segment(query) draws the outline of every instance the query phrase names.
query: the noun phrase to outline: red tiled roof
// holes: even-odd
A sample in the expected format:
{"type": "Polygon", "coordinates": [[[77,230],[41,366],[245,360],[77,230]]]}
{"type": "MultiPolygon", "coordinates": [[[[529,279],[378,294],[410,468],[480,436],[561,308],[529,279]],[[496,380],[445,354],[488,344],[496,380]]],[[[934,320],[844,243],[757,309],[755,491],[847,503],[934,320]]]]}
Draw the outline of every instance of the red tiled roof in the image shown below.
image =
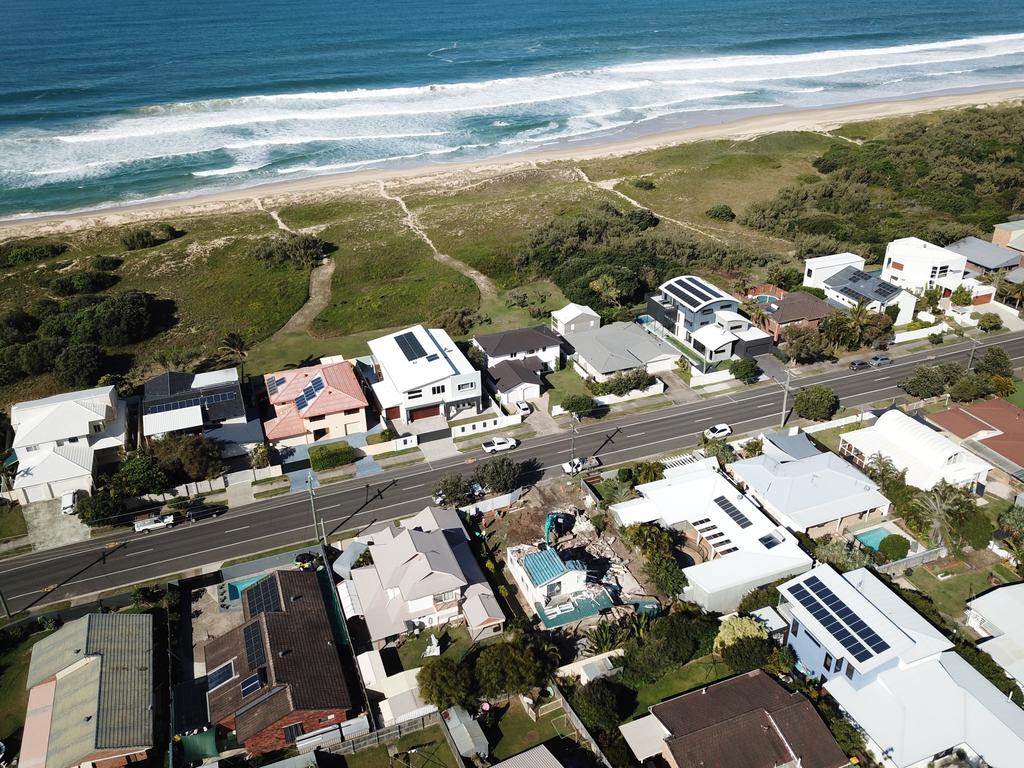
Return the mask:
{"type": "Polygon", "coordinates": [[[329,415],[369,406],[350,362],[339,362],[265,374],[264,379],[275,415],[264,423],[265,435],[271,440],[300,435],[305,431],[303,421],[311,417],[329,415]],[[309,406],[300,413],[294,401],[318,374],[326,384],[309,406]],[[270,394],[272,388],[268,383],[281,380],[274,393],[270,394]]]}
{"type": "Polygon", "coordinates": [[[983,431],[997,431],[1002,433],[991,437],[984,437],[979,440],[983,445],[1019,466],[1024,466],[1024,411],[1003,399],[993,399],[979,402],[968,406],[961,406],[928,416],[934,423],[960,438],[967,438],[983,431]]]}

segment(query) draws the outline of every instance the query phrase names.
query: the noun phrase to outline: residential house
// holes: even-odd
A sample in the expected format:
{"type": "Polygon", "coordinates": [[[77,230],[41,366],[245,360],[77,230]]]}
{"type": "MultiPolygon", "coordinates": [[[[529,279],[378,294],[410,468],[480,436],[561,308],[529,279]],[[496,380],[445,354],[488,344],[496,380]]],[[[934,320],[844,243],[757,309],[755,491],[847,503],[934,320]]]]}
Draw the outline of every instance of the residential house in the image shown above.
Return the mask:
{"type": "Polygon", "coordinates": [[[990,464],[976,457],[969,451],[897,409],[890,409],[880,416],[872,426],[840,435],[840,453],[862,469],[876,452],[890,459],[898,470],[906,472],[906,482],[910,485],[928,491],[942,480],[953,485],[966,487],[977,493],[983,493],[988,473],[992,468],[990,464]]]}
{"type": "Polygon", "coordinates": [[[551,330],[563,337],[575,333],[592,330],[601,325],[601,319],[598,313],[588,306],[574,303],[569,303],[564,307],[551,313],[551,330]]]}
{"type": "Polygon", "coordinates": [[[769,335],[752,325],[749,319],[739,314],[740,300],[696,276],[680,276],[663,283],[657,292],[647,298],[647,313],[653,320],[653,325],[662,333],[668,333],[690,348],[709,364],[737,357],[751,357],[771,351],[772,340],[769,335]]]}
{"type": "Polygon", "coordinates": [[[470,548],[468,536],[456,510],[428,506],[415,516],[395,523],[387,522],[371,526],[357,536],[351,546],[366,547],[372,564],[351,568],[350,578],[339,585],[343,609],[349,618],[357,616],[364,618],[374,648],[380,648],[405,633],[425,628],[438,627],[452,621],[464,620],[473,639],[501,634],[506,619],[470,548]]]}
{"type": "Polygon", "coordinates": [[[962,255],[966,260],[965,273],[972,277],[976,277],[987,274],[1003,272],[1020,266],[1022,256],[1021,252],[972,236],[968,236],[946,246],[946,250],[962,255]]]}
{"type": "Polygon", "coordinates": [[[771,520],[719,470],[717,458],[709,457],[698,461],[666,469],[664,479],[636,486],[639,498],[612,505],[609,510],[620,527],[640,523],[656,523],[681,532],[686,540],[686,548],[698,562],[682,569],[689,583],[683,594],[685,600],[695,602],[708,611],[727,612],[735,610],[744,595],[759,586],[810,569],[811,561],[791,533],[771,520]]]}
{"type": "Polygon", "coordinates": [[[923,768],[960,749],[974,765],[1017,766],[1024,751],[1024,712],[954,651],[955,645],[867,568],[841,574],[824,564],[781,585],[779,610],[791,624],[787,642],[797,657],[797,670],[811,678],[823,680],[824,688],[864,733],[869,749],[885,768],[923,768]]]}
{"type": "Polygon", "coordinates": [[[485,403],[480,371],[473,367],[444,329],[428,329],[418,325],[368,342],[374,362],[372,389],[381,411],[387,419],[409,422],[438,415],[448,419],[465,412],[479,413],[485,403]]]}
{"type": "Polygon", "coordinates": [[[67,624],[35,644],[32,650],[26,684],[29,694],[18,764],[27,768],[68,768],[85,765],[116,768],[154,756],[154,691],[159,683],[154,678],[154,643],[152,615],[146,614],[107,613],[88,614],[67,624]]]}
{"type": "Polygon", "coordinates": [[[566,340],[572,349],[571,358],[577,371],[581,376],[603,382],[620,372],[641,368],[652,374],[673,369],[681,356],[680,351],[671,344],[644,330],[638,323],[616,322],[592,330],[567,335],[566,340]]]}
{"type": "Polygon", "coordinates": [[[560,552],[545,543],[535,545],[519,545],[506,549],[506,565],[516,584],[524,601],[531,605],[545,628],[550,629],[596,615],[614,605],[611,597],[602,585],[589,577],[586,562],[573,557],[571,552],[560,552]]]}
{"type": "Polygon", "coordinates": [[[822,452],[815,446],[804,432],[797,427],[793,427],[783,432],[772,432],[762,433],[759,437],[762,442],[762,448],[763,454],[780,462],[795,461],[818,455],[822,452]]]}
{"type": "Polygon", "coordinates": [[[895,307],[896,317],[893,322],[897,325],[909,324],[913,319],[917,300],[914,295],[884,280],[852,267],[846,267],[826,279],[824,288],[827,301],[840,310],[851,308],[863,303],[872,312],[883,313],[891,307],[895,307]]]}
{"type": "Polygon", "coordinates": [[[1024,689],[1024,582],[1006,585],[990,590],[967,602],[967,623],[982,639],[977,646],[989,655],[1024,689]]]}
{"type": "Polygon", "coordinates": [[[561,357],[561,337],[546,326],[535,326],[528,328],[516,329],[477,336],[472,339],[472,345],[482,352],[485,362],[485,366],[489,369],[501,362],[515,360],[523,361],[529,358],[534,358],[540,361],[545,371],[550,371],[558,368],[561,357]]]}
{"type": "Polygon", "coordinates": [[[770,286],[773,290],[771,294],[761,292],[756,299],[764,313],[759,322],[760,327],[772,335],[773,341],[777,343],[786,329],[792,327],[817,328],[821,321],[834,311],[833,307],[818,297],[804,291],[786,292],[774,286],[770,286]]]}
{"type": "Polygon", "coordinates": [[[728,468],[732,475],[747,486],[747,493],[760,503],[772,518],[793,531],[801,531],[814,538],[829,534],[840,534],[850,526],[884,517],[889,510],[890,502],[879,490],[878,485],[856,468],[833,453],[826,452],[791,461],[781,461],[766,455],[734,462],[728,468]]]}
{"type": "Polygon", "coordinates": [[[619,726],[624,738],[639,763],[656,757],[672,768],[777,768],[784,765],[805,768],[844,768],[849,762],[811,702],[799,692],[790,692],[762,670],[757,669],[666,700],[649,708],[650,714],[619,726]]]}
{"type": "Polygon", "coordinates": [[[865,258],[849,252],[809,258],[805,260],[803,284],[805,286],[824,290],[826,286],[826,280],[841,271],[849,267],[857,271],[864,271],[866,263],[865,258]]]}
{"type": "Polygon", "coordinates": [[[519,401],[534,400],[540,397],[543,380],[542,375],[543,365],[539,359],[534,357],[530,357],[523,360],[506,360],[498,363],[487,371],[493,387],[501,402],[507,404],[519,401]]]}
{"type": "Polygon", "coordinates": [[[492,768],[564,768],[544,744],[541,744],[493,765],[492,768]]]}
{"type": "Polygon", "coordinates": [[[159,439],[168,434],[201,434],[220,443],[222,454],[227,457],[242,456],[263,440],[262,426],[258,418],[248,419],[236,368],[194,374],[168,371],[145,382],[142,409],[142,433],[148,439],[159,439]]]}
{"type": "Polygon", "coordinates": [[[437,707],[424,701],[420,693],[417,678],[420,667],[404,670],[388,676],[380,651],[373,649],[356,655],[356,659],[363,685],[372,703],[376,704],[381,714],[382,726],[387,727],[429,715],[438,711],[437,707]]]}
{"type": "Polygon", "coordinates": [[[61,394],[42,399],[18,403],[11,408],[11,425],[14,431],[12,447],[17,458],[18,466],[13,485],[12,497],[24,504],[58,498],[67,491],[92,491],[95,470],[119,461],[126,437],[126,404],[118,396],[113,386],[61,394]]]}
{"type": "Polygon", "coordinates": [[[270,373],[263,376],[268,403],[264,429],[267,440],[279,446],[293,446],[365,432],[369,429],[368,411],[369,404],[351,363],[337,358],[324,358],[316,365],[270,373]]]}
{"type": "Polygon", "coordinates": [[[1024,219],[1020,220],[1012,221],[996,224],[993,229],[992,242],[997,245],[1007,247],[1020,252],[1024,252],[1024,219]]]}
{"type": "Polygon", "coordinates": [[[291,570],[274,572],[242,590],[243,623],[205,645],[207,697],[210,722],[234,731],[237,742],[252,756],[290,747],[302,735],[346,720],[352,705],[340,657],[341,647],[334,634],[316,572],[291,570]]]}
{"type": "Polygon", "coordinates": [[[939,286],[939,281],[947,277],[962,280],[967,260],[963,254],[941,247],[915,237],[908,237],[892,241],[887,245],[881,278],[918,296],[926,290],[939,286]]]}
{"type": "Polygon", "coordinates": [[[982,400],[974,404],[958,406],[928,416],[929,420],[957,438],[960,446],[994,467],[992,478],[1009,484],[1014,481],[1024,481],[1024,411],[1003,399],[982,400]]]}

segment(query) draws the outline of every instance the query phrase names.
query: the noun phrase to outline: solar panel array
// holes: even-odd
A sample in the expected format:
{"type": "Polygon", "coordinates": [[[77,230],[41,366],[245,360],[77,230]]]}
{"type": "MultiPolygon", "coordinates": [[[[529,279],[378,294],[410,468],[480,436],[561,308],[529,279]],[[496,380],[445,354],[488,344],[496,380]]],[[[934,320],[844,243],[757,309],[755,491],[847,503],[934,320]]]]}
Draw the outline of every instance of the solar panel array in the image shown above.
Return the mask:
{"type": "Polygon", "coordinates": [[[730,501],[723,496],[718,496],[714,502],[741,528],[746,528],[752,525],[751,521],[730,501]]]}
{"type": "Polygon", "coordinates": [[[256,669],[266,664],[266,660],[260,627],[258,623],[253,623],[245,627],[244,632],[244,640],[249,669],[256,669]]]}
{"type": "Polygon", "coordinates": [[[790,593],[858,662],[863,662],[891,647],[883,640],[817,577],[812,575],[804,584],[797,584],[789,588],[790,593]]]}
{"type": "Polygon", "coordinates": [[[243,698],[252,694],[259,690],[263,687],[263,682],[259,673],[255,673],[242,681],[240,685],[241,691],[241,695],[243,698]]]}
{"type": "Polygon", "coordinates": [[[255,616],[262,612],[281,611],[280,597],[276,582],[271,575],[252,585],[246,591],[246,598],[250,616],[255,616]]]}
{"type": "Polygon", "coordinates": [[[232,401],[237,400],[237,392],[231,391],[210,395],[206,395],[184,399],[168,403],[164,403],[152,406],[146,409],[146,415],[177,410],[201,405],[206,406],[214,403],[232,401]]]}
{"type": "Polygon", "coordinates": [[[283,376],[267,380],[266,384],[269,395],[276,395],[279,388],[285,384],[286,380],[283,376]]]}
{"type": "Polygon", "coordinates": [[[317,396],[325,387],[322,377],[318,373],[303,390],[301,394],[296,398],[295,403],[297,408],[300,412],[304,410],[315,400],[317,396]]]}
{"type": "Polygon", "coordinates": [[[232,678],[234,674],[233,665],[230,661],[209,673],[207,677],[207,684],[208,690],[212,690],[217,687],[225,683],[232,678]]]}
{"type": "Polygon", "coordinates": [[[899,287],[884,281],[880,281],[878,285],[875,288],[876,293],[883,298],[888,298],[895,295],[901,291],[899,287]]]}
{"type": "Polygon", "coordinates": [[[413,332],[406,332],[395,337],[396,343],[405,355],[408,361],[412,361],[420,358],[426,356],[426,353],[419,341],[415,336],[413,332]]]}
{"type": "Polygon", "coordinates": [[[730,298],[718,289],[711,286],[696,277],[686,276],[674,280],[665,284],[664,290],[679,300],[689,308],[694,309],[711,301],[726,299],[730,298]]]}

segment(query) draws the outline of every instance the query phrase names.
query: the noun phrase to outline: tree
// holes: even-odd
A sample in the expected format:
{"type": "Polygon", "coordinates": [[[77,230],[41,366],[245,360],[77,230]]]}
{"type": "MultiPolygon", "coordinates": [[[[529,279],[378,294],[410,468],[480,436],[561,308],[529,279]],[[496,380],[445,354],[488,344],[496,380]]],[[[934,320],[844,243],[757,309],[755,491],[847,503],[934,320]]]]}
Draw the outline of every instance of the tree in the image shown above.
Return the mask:
{"type": "Polygon", "coordinates": [[[979,329],[985,332],[989,332],[1001,329],[1003,325],[1001,317],[997,313],[991,312],[981,313],[978,319],[978,325],[979,329]]]}
{"type": "Polygon", "coordinates": [[[617,307],[622,307],[623,292],[613,276],[605,273],[590,282],[589,287],[600,297],[607,303],[611,304],[617,307]]]}
{"type": "Polygon", "coordinates": [[[722,658],[734,672],[741,673],[761,667],[767,664],[777,646],[773,641],[767,638],[747,637],[742,637],[722,649],[721,654],[722,658]]]}
{"type": "Polygon", "coordinates": [[[256,444],[249,452],[251,466],[256,469],[266,468],[270,463],[270,454],[268,445],[264,442],[256,444]]]}
{"type": "Polygon", "coordinates": [[[479,692],[488,697],[493,697],[503,694],[525,694],[532,688],[542,682],[543,668],[533,648],[523,640],[519,639],[511,642],[490,645],[481,650],[474,665],[474,674],[479,692]]]}
{"type": "Polygon", "coordinates": [[[749,385],[755,383],[759,378],[762,372],[756,361],[751,358],[740,358],[729,362],[729,371],[735,379],[749,385]]]}
{"type": "Polygon", "coordinates": [[[963,285],[959,285],[952,293],[950,299],[952,304],[956,306],[968,306],[972,304],[973,296],[971,289],[963,285]]]}
{"type": "Polygon", "coordinates": [[[468,482],[466,478],[457,472],[450,472],[439,478],[434,487],[434,496],[440,499],[443,505],[454,508],[465,506],[473,501],[468,482]]]}
{"type": "Polygon", "coordinates": [[[658,461],[651,462],[639,462],[633,467],[632,478],[634,485],[645,484],[657,481],[664,478],[665,470],[665,465],[658,461]]]}
{"type": "Polygon", "coordinates": [[[753,458],[762,455],[764,450],[763,440],[760,438],[752,438],[743,443],[742,448],[742,452],[745,458],[753,458]]]}
{"type": "Polygon", "coordinates": [[[934,547],[944,544],[951,545],[953,540],[952,532],[951,507],[950,500],[941,490],[936,488],[921,494],[915,500],[914,504],[921,512],[930,525],[929,544],[934,547]]]}
{"type": "Polygon", "coordinates": [[[1016,390],[1016,384],[1012,378],[996,375],[991,377],[991,385],[994,395],[1005,398],[1011,396],[1016,390]]]}
{"type": "Polygon", "coordinates": [[[417,675],[417,681],[421,697],[426,702],[435,706],[440,710],[448,709],[453,706],[467,704],[472,698],[472,680],[468,665],[461,665],[446,657],[434,657],[425,661],[417,675]]]}
{"type": "Polygon", "coordinates": [[[746,594],[740,602],[737,611],[740,613],[750,613],[761,608],[778,605],[780,601],[780,596],[776,588],[789,579],[787,577],[782,579],[757,587],[746,594]]]}
{"type": "Polygon", "coordinates": [[[571,394],[566,396],[562,399],[561,406],[565,411],[573,415],[578,419],[592,412],[596,407],[596,401],[591,397],[587,395],[575,394],[571,394]]]}
{"type": "Polygon", "coordinates": [[[57,357],[63,352],[65,345],[61,340],[53,338],[38,338],[23,345],[19,350],[20,366],[27,375],[36,375],[48,372],[53,369],[57,357]]]}
{"type": "Polygon", "coordinates": [[[88,311],[76,316],[77,321],[84,323],[82,331],[92,339],[109,346],[120,346],[135,343],[150,337],[157,328],[157,299],[151,294],[139,291],[126,291],[108,297],[88,311]]]}
{"type": "Polygon", "coordinates": [[[744,638],[751,638],[768,641],[769,637],[767,630],[762,623],[753,617],[745,616],[733,616],[721,623],[720,628],[715,638],[713,647],[715,652],[721,654],[724,649],[744,638]]]}
{"type": "Polygon", "coordinates": [[[222,355],[238,364],[240,368],[240,373],[239,378],[244,380],[244,363],[251,348],[250,344],[242,334],[235,332],[231,332],[224,337],[221,341],[218,350],[222,355]]]}
{"type": "Polygon", "coordinates": [[[106,488],[95,492],[90,496],[79,496],[76,505],[76,512],[80,520],[90,526],[109,525],[117,521],[118,517],[123,513],[124,509],[120,499],[115,498],[106,488]]]}
{"type": "Polygon", "coordinates": [[[485,488],[499,494],[509,493],[520,486],[523,465],[507,456],[501,456],[478,466],[476,473],[477,481],[485,488]]]}
{"type": "Polygon", "coordinates": [[[204,435],[171,433],[158,440],[153,440],[149,449],[171,481],[177,483],[212,479],[221,475],[223,471],[223,466],[218,445],[204,435]]]}
{"type": "Polygon", "coordinates": [[[571,698],[572,707],[588,729],[599,735],[614,734],[618,730],[620,701],[614,684],[607,678],[603,677],[595,680],[586,685],[574,689],[571,698]]]}
{"type": "Polygon", "coordinates": [[[896,482],[905,482],[905,471],[898,470],[891,458],[877,451],[869,457],[864,467],[865,473],[884,490],[896,482]]]}
{"type": "Polygon", "coordinates": [[[881,540],[878,546],[878,551],[883,558],[888,562],[898,561],[906,557],[909,552],[909,542],[905,537],[898,534],[890,534],[881,540]]]}
{"type": "Polygon", "coordinates": [[[627,526],[621,531],[627,543],[638,550],[644,555],[648,556],[660,550],[669,550],[672,544],[671,535],[667,529],[656,523],[640,523],[627,526]]]}
{"type": "Polygon", "coordinates": [[[167,475],[155,457],[142,451],[137,451],[128,455],[117,471],[110,479],[108,486],[113,497],[119,499],[140,497],[149,494],[160,493],[168,489],[169,484],[167,475]]]}
{"type": "Polygon", "coordinates": [[[850,315],[840,311],[835,311],[821,320],[819,324],[819,330],[834,351],[844,348],[852,350],[859,348],[859,328],[854,323],[850,315]]]}
{"type": "Polygon", "coordinates": [[[710,207],[704,214],[710,218],[725,221],[732,221],[737,217],[731,207],[725,204],[717,204],[710,207]]]}
{"type": "Polygon", "coordinates": [[[700,446],[706,457],[713,457],[718,459],[719,467],[724,467],[736,460],[736,455],[732,447],[722,439],[715,439],[707,440],[702,434],[700,446]]]}
{"type": "Polygon", "coordinates": [[[951,399],[956,402],[972,402],[982,396],[983,386],[987,388],[990,382],[982,382],[978,380],[982,377],[970,374],[962,376],[950,389],[949,394],[951,399]]]}
{"type": "Polygon", "coordinates": [[[289,264],[298,269],[308,268],[316,264],[333,249],[331,244],[314,236],[304,234],[300,235],[291,234],[280,236],[275,236],[258,242],[251,251],[251,255],[257,260],[276,265],[289,264]]]}
{"type": "Polygon", "coordinates": [[[585,633],[585,638],[589,652],[595,656],[621,647],[626,639],[625,634],[616,622],[604,619],[585,633]]]}
{"type": "Polygon", "coordinates": [[[54,375],[58,382],[66,387],[81,388],[92,386],[102,376],[105,360],[105,356],[102,350],[96,345],[87,343],[68,346],[54,361],[53,370],[54,375]]]}
{"type": "Polygon", "coordinates": [[[791,647],[787,645],[780,646],[774,645],[767,660],[760,665],[770,674],[778,676],[791,674],[796,663],[796,657],[791,647]]]}
{"type": "Polygon", "coordinates": [[[1024,539],[1024,507],[1014,505],[999,515],[998,519],[1000,528],[1014,538],[1020,539],[1024,539]]]}
{"type": "Polygon", "coordinates": [[[801,326],[789,326],[783,332],[783,349],[787,355],[800,363],[810,363],[819,361],[830,357],[832,346],[828,339],[820,332],[812,328],[801,326]]]}
{"type": "Polygon", "coordinates": [[[675,599],[688,585],[688,580],[673,556],[671,552],[659,552],[647,557],[643,572],[657,590],[670,599],[675,599]]]}
{"type": "Polygon", "coordinates": [[[830,564],[838,571],[845,572],[869,566],[872,560],[871,556],[865,551],[853,548],[841,539],[831,539],[823,541],[819,541],[814,550],[814,558],[819,561],[830,564]]]}
{"type": "Polygon", "coordinates": [[[839,407],[839,400],[833,389],[824,385],[815,385],[802,389],[798,392],[794,401],[794,411],[801,417],[819,421],[823,421],[832,417],[839,407]]]}
{"type": "Polygon", "coordinates": [[[939,368],[935,366],[918,366],[907,380],[900,382],[899,386],[911,396],[921,398],[935,397],[943,394],[946,388],[946,383],[939,368]]]}
{"type": "Polygon", "coordinates": [[[976,373],[992,376],[1001,376],[1012,378],[1014,373],[1013,364],[1008,354],[1002,346],[991,346],[978,359],[974,369],[976,373]]]}

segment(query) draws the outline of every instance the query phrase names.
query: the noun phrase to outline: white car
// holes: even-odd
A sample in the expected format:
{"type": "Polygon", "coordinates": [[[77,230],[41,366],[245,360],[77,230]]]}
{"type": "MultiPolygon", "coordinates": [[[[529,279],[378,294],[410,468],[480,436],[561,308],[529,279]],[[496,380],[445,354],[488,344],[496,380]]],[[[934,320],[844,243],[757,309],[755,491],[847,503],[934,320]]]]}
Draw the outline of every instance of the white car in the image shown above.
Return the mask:
{"type": "Polygon", "coordinates": [[[526,418],[531,412],[531,407],[528,402],[524,401],[517,401],[514,405],[516,413],[526,418]]]}
{"type": "Polygon", "coordinates": [[[733,432],[732,428],[727,423],[720,423],[706,429],[703,433],[704,437],[709,440],[722,439],[732,434],[733,432]]]}
{"type": "Polygon", "coordinates": [[[518,445],[518,441],[514,438],[498,437],[484,442],[482,446],[485,453],[492,454],[503,451],[512,450],[518,445]]]}
{"type": "Polygon", "coordinates": [[[135,518],[133,522],[135,531],[142,533],[147,533],[153,530],[157,530],[170,527],[174,524],[175,516],[171,514],[158,515],[145,515],[135,518]]]}
{"type": "Polygon", "coordinates": [[[61,499],[61,512],[65,515],[71,515],[76,514],[76,507],[78,492],[74,490],[63,492],[61,499]]]}

